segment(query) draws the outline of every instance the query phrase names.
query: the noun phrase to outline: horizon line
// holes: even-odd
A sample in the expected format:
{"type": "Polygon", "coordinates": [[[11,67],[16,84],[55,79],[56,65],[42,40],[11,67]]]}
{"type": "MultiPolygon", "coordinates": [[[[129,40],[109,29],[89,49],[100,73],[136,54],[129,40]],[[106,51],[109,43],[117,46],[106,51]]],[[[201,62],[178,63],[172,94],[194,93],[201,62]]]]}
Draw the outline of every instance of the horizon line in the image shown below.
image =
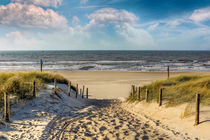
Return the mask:
{"type": "Polygon", "coordinates": [[[0,50],[0,52],[7,51],[210,51],[210,50],[69,50],[65,49],[67,50],[0,50]]]}

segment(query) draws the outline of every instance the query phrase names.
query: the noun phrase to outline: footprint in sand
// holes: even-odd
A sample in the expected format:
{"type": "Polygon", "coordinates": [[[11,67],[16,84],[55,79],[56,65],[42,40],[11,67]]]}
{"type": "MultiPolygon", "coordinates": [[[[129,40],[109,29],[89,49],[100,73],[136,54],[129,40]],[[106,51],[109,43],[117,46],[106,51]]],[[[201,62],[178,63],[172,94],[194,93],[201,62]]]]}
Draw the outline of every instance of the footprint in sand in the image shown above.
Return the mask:
{"type": "Polygon", "coordinates": [[[105,105],[105,107],[101,106],[97,106],[87,110],[86,112],[78,113],[78,116],[73,118],[62,117],[58,117],[56,121],[58,123],[53,123],[53,125],[49,126],[53,131],[50,132],[48,131],[44,134],[45,138],[47,137],[51,139],[65,139],[63,138],[70,139],[108,139],[106,140],[113,139],[140,139],[145,139],[143,140],[152,139],[160,139],[164,138],[166,139],[170,139],[169,135],[164,135],[164,133],[160,131],[155,129],[148,124],[136,118],[131,114],[125,111],[121,108],[119,103],[115,102],[114,104],[111,104],[111,106],[105,105]],[[57,129],[59,125],[59,130],[57,129]]]}

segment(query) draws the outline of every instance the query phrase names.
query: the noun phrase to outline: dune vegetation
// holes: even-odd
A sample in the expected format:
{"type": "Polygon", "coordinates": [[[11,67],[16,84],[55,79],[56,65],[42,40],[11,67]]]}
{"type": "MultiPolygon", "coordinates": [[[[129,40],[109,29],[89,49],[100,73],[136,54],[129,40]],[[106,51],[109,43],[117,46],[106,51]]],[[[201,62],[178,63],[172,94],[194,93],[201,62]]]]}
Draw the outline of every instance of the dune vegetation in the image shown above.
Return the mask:
{"type": "Polygon", "coordinates": [[[191,103],[195,102],[195,98],[197,93],[201,93],[201,104],[206,105],[210,105],[210,75],[201,76],[197,75],[182,75],[180,76],[172,77],[165,80],[156,81],[148,85],[143,86],[140,91],[140,100],[138,99],[137,94],[137,90],[134,94],[134,96],[130,95],[127,99],[128,103],[129,102],[139,101],[145,100],[145,96],[146,90],[148,88],[149,92],[148,102],[157,101],[158,101],[159,94],[160,88],[163,88],[163,100],[165,104],[166,102],[166,106],[173,106],[185,103],[191,103]]]}
{"type": "Polygon", "coordinates": [[[55,74],[51,72],[39,72],[33,71],[35,72],[1,72],[0,75],[0,104],[2,107],[4,94],[6,92],[10,94],[10,96],[16,97],[19,99],[29,99],[32,97],[33,81],[37,82],[36,83],[36,90],[41,90],[39,89],[44,88],[44,84],[54,82],[54,80],[55,78],[58,83],[62,83],[67,84],[68,82],[64,77],[58,74],[55,74]]]}

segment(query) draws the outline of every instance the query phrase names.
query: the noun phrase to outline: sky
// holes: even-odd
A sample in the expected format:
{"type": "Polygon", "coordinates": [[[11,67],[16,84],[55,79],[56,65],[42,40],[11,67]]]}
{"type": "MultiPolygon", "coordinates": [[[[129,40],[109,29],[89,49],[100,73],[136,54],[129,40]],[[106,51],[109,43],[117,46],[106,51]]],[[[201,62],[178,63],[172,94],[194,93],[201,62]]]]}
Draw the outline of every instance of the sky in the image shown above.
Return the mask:
{"type": "Polygon", "coordinates": [[[0,0],[0,50],[210,50],[210,0],[0,0]]]}

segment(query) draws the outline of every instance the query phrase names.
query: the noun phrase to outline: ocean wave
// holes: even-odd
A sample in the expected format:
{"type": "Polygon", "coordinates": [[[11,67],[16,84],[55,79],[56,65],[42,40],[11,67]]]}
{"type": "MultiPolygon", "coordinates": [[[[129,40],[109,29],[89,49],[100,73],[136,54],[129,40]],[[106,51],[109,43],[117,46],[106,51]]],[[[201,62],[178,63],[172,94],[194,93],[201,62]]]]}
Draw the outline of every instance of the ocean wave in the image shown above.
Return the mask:
{"type": "MultiPolygon", "coordinates": [[[[164,60],[157,62],[145,60],[125,61],[112,61],[105,60],[101,61],[44,61],[43,68],[45,70],[74,70],[72,71],[81,70],[109,70],[132,71],[166,71],[168,66],[170,66],[170,70],[173,71],[195,71],[197,70],[206,71],[210,69],[210,61],[202,61],[204,62],[198,61],[194,61],[182,62],[180,61],[164,60]]],[[[40,68],[40,62],[38,61],[6,61],[8,62],[2,61],[4,62],[0,62],[0,71],[4,71],[23,70],[39,70],[40,68]]]]}

